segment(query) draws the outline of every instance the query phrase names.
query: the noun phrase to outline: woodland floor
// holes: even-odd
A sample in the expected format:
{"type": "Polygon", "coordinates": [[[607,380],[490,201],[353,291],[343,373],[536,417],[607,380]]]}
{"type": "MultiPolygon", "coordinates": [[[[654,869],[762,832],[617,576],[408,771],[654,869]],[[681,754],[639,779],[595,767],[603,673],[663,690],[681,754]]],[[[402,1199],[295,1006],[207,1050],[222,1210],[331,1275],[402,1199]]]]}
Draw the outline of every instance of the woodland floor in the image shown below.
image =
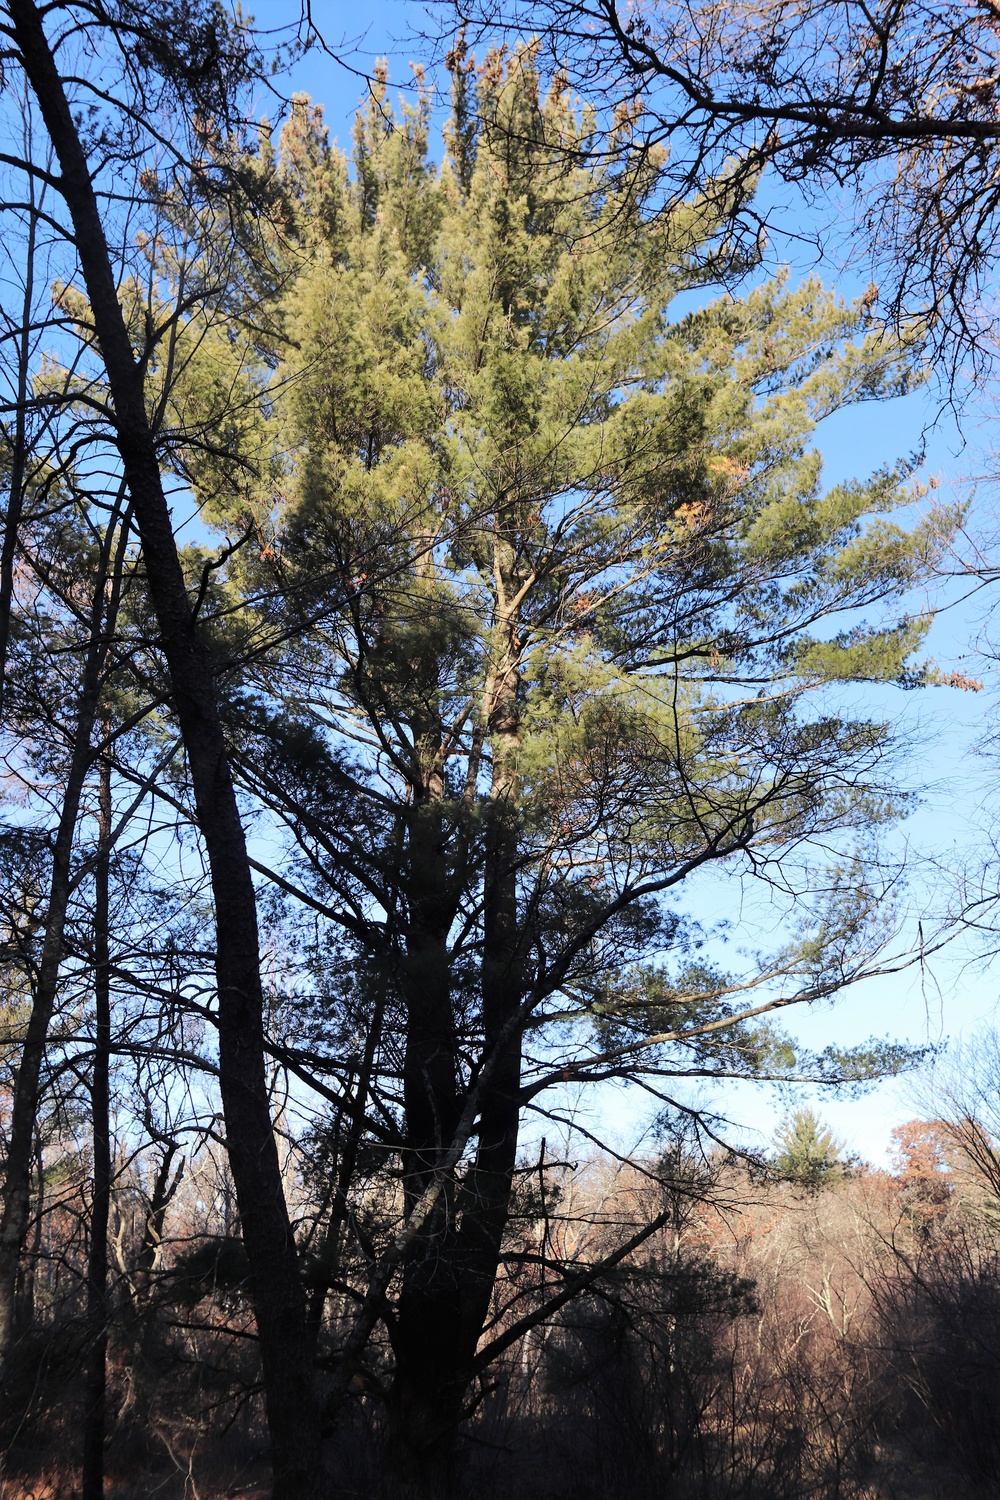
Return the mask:
{"type": "MultiPolygon", "coordinates": [[[[119,1475],[109,1476],[105,1500],[266,1500],[269,1487],[265,1479],[254,1480],[248,1473],[227,1484],[224,1478],[213,1480],[202,1474],[190,1475],[177,1466],[158,1472],[147,1469],[140,1478],[119,1475]]],[[[906,1500],[990,1500],[996,1492],[990,1487],[975,1491],[966,1480],[955,1479],[942,1468],[921,1465],[918,1469],[904,1455],[885,1450],[879,1455],[878,1472],[864,1489],[845,1488],[843,1500],[906,1500]]],[[[55,1470],[31,1476],[0,1476],[0,1500],[77,1500],[79,1493],[79,1475],[55,1470]]],[[[502,1483],[490,1489],[499,1500],[550,1500],[544,1491],[533,1486],[526,1492],[519,1487],[505,1489],[502,1483]]],[[[337,1490],[330,1500],[371,1500],[370,1496],[357,1491],[337,1490]]],[[[625,1496],[584,1494],[577,1489],[574,1500],[625,1500],[625,1496]]],[[[562,1491],[552,1493],[552,1500],[565,1500],[562,1491]]],[[[710,1494],[700,1494],[696,1500],[714,1500],[710,1494]]]]}

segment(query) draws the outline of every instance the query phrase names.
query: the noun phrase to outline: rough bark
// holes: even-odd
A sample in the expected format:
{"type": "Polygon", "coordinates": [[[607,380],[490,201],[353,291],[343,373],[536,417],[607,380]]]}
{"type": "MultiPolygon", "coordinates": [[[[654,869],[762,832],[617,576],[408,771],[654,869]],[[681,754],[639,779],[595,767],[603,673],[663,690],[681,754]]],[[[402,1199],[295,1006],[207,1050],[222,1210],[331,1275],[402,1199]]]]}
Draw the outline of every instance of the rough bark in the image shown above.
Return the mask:
{"type": "MultiPolygon", "coordinates": [[[[462,1377],[449,1383],[436,1378],[436,1370],[426,1368],[415,1377],[407,1371],[397,1372],[389,1397],[384,1442],[381,1500],[452,1500],[459,1487],[461,1475],[455,1451],[455,1436],[460,1419],[466,1383],[462,1377]]],[[[437,1364],[429,1348],[427,1365],[437,1364]]]]}
{"type": "MultiPolygon", "coordinates": [[[[516,587],[509,573],[509,550],[499,540],[496,575],[505,589],[497,621],[498,660],[485,707],[493,753],[493,771],[484,863],[484,935],[481,986],[483,1028],[482,1059],[490,1062],[488,1078],[480,1083],[478,1146],[465,1179],[443,1194],[436,1214],[405,1269],[392,1338],[397,1369],[389,1396],[383,1475],[383,1500],[434,1500],[452,1494],[461,1476],[455,1441],[498,1268],[501,1243],[508,1216],[518,1142],[521,1037],[511,1023],[523,999],[516,888],[518,752],[520,742],[517,611],[506,604],[516,587]]],[[[458,1064],[450,991],[438,984],[433,1008],[426,988],[408,996],[410,1092],[406,1096],[408,1137],[417,1146],[414,1188],[428,1182],[436,1154],[449,1144],[448,1125],[465,1103],[457,1088],[458,1064]],[[451,1049],[445,1066],[446,1026],[451,1026],[451,1049]],[[414,1016],[415,999],[423,1003],[423,1014],[414,1016]],[[427,1016],[438,1018],[434,1037],[427,1016]]],[[[443,853],[437,860],[437,876],[432,878],[425,849],[420,884],[422,894],[446,884],[443,853]]]]}
{"type": "Polygon", "coordinates": [[[115,436],[140,535],[148,582],[193,785],[198,823],[208,857],[216,916],[216,968],[219,1002],[220,1082],[230,1158],[250,1268],[274,1464],[274,1493],[278,1500],[304,1500],[320,1491],[321,1475],[318,1410],[313,1384],[305,1303],[269,1111],[263,1055],[263,1012],[256,900],[219,711],[211,660],[201,639],[185,583],[160,474],[156,444],[146,412],[143,380],[122,314],[100,210],[85,153],[37,6],[30,0],[6,0],[19,59],[36,98],[61,171],[60,189],[72,221],[75,245],[92,312],[114,410],[115,436]]]}
{"type": "Polygon", "coordinates": [[[471,1360],[486,1317],[498,1267],[501,1242],[508,1217],[519,1135],[522,1034],[510,1028],[524,998],[523,954],[517,903],[518,803],[520,788],[519,754],[521,745],[520,668],[520,613],[515,603],[521,583],[514,573],[512,548],[498,537],[495,571],[503,590],[497,619],[501,658],[489,721],[493,766],[484,873],[484,945],[481,984],[483,1012],[483,1053],[494,1061],[489,1086],[483,1091],[476,1158],[462,1198],[462,1242],[466,1278],[467,1358],[471,1360]]]}

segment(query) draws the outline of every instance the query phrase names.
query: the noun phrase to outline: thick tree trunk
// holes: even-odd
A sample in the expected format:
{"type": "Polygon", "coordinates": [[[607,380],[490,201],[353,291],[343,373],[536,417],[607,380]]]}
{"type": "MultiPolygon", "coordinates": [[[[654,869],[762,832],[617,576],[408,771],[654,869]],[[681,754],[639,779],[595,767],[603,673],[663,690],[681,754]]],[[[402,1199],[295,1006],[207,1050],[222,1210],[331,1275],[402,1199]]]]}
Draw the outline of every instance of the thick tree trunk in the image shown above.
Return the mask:
{"type": "Polygon", "coordinates": [[[37,1271],[41,1263],[44,1243],[45,1208],[45,1175],[44,1154],[40,1136],[36,1132],[32,1173],[35,1184],[35,1212],[33,1218],[32,1242],[22,1257],[17,1277],[13,1334],[14,1342],[33,1327],[36,1314],[37,1271]]]}
{"type": "MultiPolygon", "coordinates": [[[[439,756],[440,720],[430,713],[424,724],[414,723],[414,738],[426,762],[415,777],[407,834],[406,867],[406,950],[401,976],[407,1026],[403,1071],[406,1147],[403,1156],[404,1209],[409,1218],[452,1144],[463,1110],[448,940],[455,912],[442,801],[444,786],[439,756]]],[[[447,1389],[463,1332],[454,1249],[454,1181],[447,1181],[404,1263],[396,1319],[390,1326],[396,1369],[389,1398],[382,1481],[384,1500],[414,1500],[449,1495],[453,1432],[465,1384],[460,1381],[456,1393],[447,1389]]]]}
{"type": "Polygon", "coordinates": [[[512,573],[513,559],[509,546],[500,541],[494,568],[503,588],[497,626],[504,648],[489,720],[493,757],[493,774],[488,814],[484,879],[484,939],[481,981],[484,1056],[492,1060],[492,1072],[481,1103],[477,1154],[462,1197],[462,1258],[467,1278],[466,1309],[477,1343],[495,1281],[501,1243],[508,1217],[519,1135],[522,1040],[520,1030],[510,1030],[524,998],[524,962],[518,912],[516,873],[517,866],[521,736],[519,614],[507,601],[519,592],[520,582],[512,573]]]}
{"type": "Polygon", "coordinates": [[[270,1116],[263,1055],[263,1011],[255,892],[219,713],[211,662],[199,634],[184,580],[145,404],[144,384],[119,305],[111,260],[89,167],[58,70],[34,0],[6,0],[20,60],[35,95],[61,170],[60,189],[72,220],[75,241],[114,406],[117,443],[141,539],[146,570],[194,790],[198,822],[208,857],[215,905],[221,1089],[229,1152],[250,1268],[273,1453],[275,1500],[306,1500],[320,1491],[321,1471],[318,1409],[313,1382],[305,1303],[270,1116]]]}
{"type": "Polygon", "coordinates": [[[428,1380],[428,1370],[422,1369],[413,1376],[398,1372],[392,1387],[386,1415],[381,1484],[381,1500],[451,1500],[457,1495],[461,1476],[455,1449],[455,1437],[461,1413],[465,1384],[463,1376],[444,1385],[428,1380]]]}
{"type": "MultiPolygon", "coordinates": [[[[519,939],[516,875],[520,735],[517,616],[502,607],[499,613],[500,660],[485,708],[493,751],[493,776],[486,834],[482,979],[483,1062],[489,1062],[489,1080],[481,1084],[477,1154],[463,1181],[448,1192],[405,1269],[392,1339],[397,1368],[389,1396],[382,1500],[424,1500],[452,1494],[458,1478],[455,1443],[480,1337],[490,1306],[509,1209],[516,1159],[520,1113],[521,1036],[510,1028],[523,998],[523,965],[519,939]]],[[[417,1183],[427,1184],[436,1152],[450,1144],[445,1130],[466,1104],[457,1089],[458,1057],[453,1039],[447,1069],[443,1064],[445,1020],[453,1028],[450,995],[438,994],[436,1049],[429,1044],[427,1020],[414,1016],[414,996],[408,997],[408,1052],[413,1051],[411,1092],[406,1095],[407,1136],[425,1142],[414,1157],[421,1165],[417,1183]]],[[[419,888],[425,894],[434,887],[425,850],[419,888]]],[[[498,559],[497,576],[503,578],[506,555],[498,559]]],[[[442,858],[436,884],[444,884],[442,858]]]]}

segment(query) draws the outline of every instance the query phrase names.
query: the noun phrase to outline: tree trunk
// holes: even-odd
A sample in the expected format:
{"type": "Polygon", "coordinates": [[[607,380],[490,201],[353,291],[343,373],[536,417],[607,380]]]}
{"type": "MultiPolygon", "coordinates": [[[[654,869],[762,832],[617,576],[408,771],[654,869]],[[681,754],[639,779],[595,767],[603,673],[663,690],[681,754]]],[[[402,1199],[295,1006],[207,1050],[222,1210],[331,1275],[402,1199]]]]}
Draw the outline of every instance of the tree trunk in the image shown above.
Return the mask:
{"type": "MultiPolygon", "coordinates": [[[[396,1368],[389,1398],[383,1488],[384,1500],[425,1500],[450,1494],[457,1483],[455,1442],[476,1353],[493,1292],[515,1171],[520,1111],[521,1036],[509,1030],[523,998],[523,970],[518,923],[516,873],[520,735],[518,618],[502,598],[498,611],[499,665],[484,707],[493,749],[493,776],[487,820],[484,872],[484,921],[481,984],[483,1035],[481,1061],[491,1063],[488,1081],[481,1085],[477,1152],[464,1180],[446,1193],[404,1272],[392,1339],[396,1368]]],[[[414,1047],[413,1081],[406,1099],[407,1137],[424,1141],[415,1157],[422,1167],[417,1180],[425,1185],[433,1168],[434,1154],[450,1144],[449,1121],[465,1106],[455,1087],[458,1070],[450,997],[438,999],[438,1053],[444,1053],[444,1017],[452,1028],[452,1049],[447,1068],[437,1061],[438,1088],[432,1089],[434,1053],[427,1046],[414,1011],[414,999],[428,1000],[425,990],[408,997],[408,1055],[414,1047]],[[431,1137],[431,1122],[437,1124],[438,1138],[431,1137]]],[[[495,574],[515,593],[509,574],[510,552],[501,545],[495,574]]],[[[419,888],[424,894],[434,887],[427,868],[421,868],[419,888]]]]}
{"type": "MultiPolygon", "coordinates": [[[[36,1281],[38,1268],[41,1263],[44,1240],[45,1198],[44,1154],[40,1136],[36,1132],[33,1156],[33,1173],[35,1181],[36,1202],[33,1227],[32,1243],[21,1260],[16,1284],[13,1336],[14,1342],[33,1327],[36,1314],[36,1281]]],[[[30,1200],[30,1178],[29,1174],[29,1204],[30,1200]]]]}
{"type": "Polygon", "coordinates": [[[497,623],[501,646],[500,668],[488,718],[493,754],[493,773],[487,821],[484,878],[484,938],[481,982],[484,1057],[492,1060],[492,1072],[481,1101],[477,1153],[462,1196],[462,1260],[467,1280],[466,1313],[478,1341],[494,1285],[502,1240],[508,1217],[519,1135],[522,1038],[520,1030],[511,1031],[524,997],[524,957],[519,922],[516,879],[519,817],[521,728],[520,679],[520,615],[508,601],[519,593],[521,581],[513,574],[513,552],[505,539],[498,538],[494,568],[501,588],[497,623]]]}
{"type": "Polygon", "coordinates": [[[2,1391],[14,1330],[17,1278],[29,1218],[33,1144],[40,1101],[42,1064],[55,1005],[63,948],[65,923],[71,889],[71,860],[81,797],[92,759],[91,738],[98,704],[104,658],[105,592],[115,528],[110,525],[97,576],[70,763],[52,855],[52,869],[42,951],[32,1005],[16,1073],[0,1217],[0,1387],[2,1391]]]}
{"type": "Polygon", "coordinates": [[[34,266],[38,221],[34,200],[36,188],[34,179],[29,177],[30,205],[24,267],[24,294],[22,308],[22,323],[18,340],[17,386],[7,512],[4,518],[3,542],[0,551],[0,709],[5,701],[6,679],[15,561],[26,484],[28,453],[27,403],[30,386],[30,341],[34,308],[34,266]]]}
{"type": "Polygon", "coordinates": [[[105,758],[100,769],[98,835],[98,855],[95,873],[94,940],[95,1046],[91,1091],[93,1154],[93,1198],[91,1214],[87,1288],[88,1355],[85,1385],[83,1434],[82,1500],[103,1500],[106,1411],[106,1375],[108,1318],[108,1231],[111,1189],[111,1153],[109,1088],[111,1032],[110,995],[109,900],[111,817],[110,763],[105,758]]]}
{"type": "Polygon", "coordinates": [[[457,1493],[461,1469],[455,1451],[455,1436],[460,1418],[465,1382],[462,1378],[445,1385],[428,1382],[426,1368],[410,1373],[397,1372],[389,1398],[384,1439],[380,1500],[452,1500],[457,1493]]]}
{"type": "Polygon", "coordinates": [[[185,583],[161,479],[156,444],[146,412],[144,383],[121,311],[110,256],[89,166],[58,69],[33,0],[6,0],[21,63],[35,96],[61,170],[60,189],[68,210],[114,407],[116,441],[137,522],[148,580],[193,785],[199,827],[208,857],[215,907],[221,1089],[229,1152],[250,1268],[272,1446],[275,1500],[307,1500],[320,1492],[321,1468],[318,1408],[314,1388],[305,1303],[270,1116],[263,1055],[263,1011],[256,899],[217,701],[212,663],[201,640],[185,583]]]}

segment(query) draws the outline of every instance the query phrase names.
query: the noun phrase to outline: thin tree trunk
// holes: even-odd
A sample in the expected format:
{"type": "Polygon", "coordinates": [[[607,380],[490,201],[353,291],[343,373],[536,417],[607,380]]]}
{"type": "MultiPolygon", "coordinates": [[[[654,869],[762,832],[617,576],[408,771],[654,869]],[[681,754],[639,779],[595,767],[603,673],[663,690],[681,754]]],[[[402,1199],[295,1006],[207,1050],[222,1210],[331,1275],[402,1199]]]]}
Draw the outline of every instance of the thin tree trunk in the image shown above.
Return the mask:
{"type": "Polygon", "coordinates": [[[30,385],[29,357],[34,291],[34,266],[38,220],[34,207],[35,181],[29,174],[29,191],[31,198],[25,259],[25,277],[21,327],[18,343],[17,387],[8,499],[0,561],[0,711],[3,707],[6,691],[6,673],[13,592],[14,564],[23,505],[28,453],[27,430],[27,401],[30,385]]]}
{"type": "MultiPolygon", "coordinates": [[[[89,642],[85,659],[69,769],[53,850],[50,889],[40,965],[28,1023],[16,1073],[0,1217],[0,1393],[14,1334],[17,1276],[29,1218],[33,1142],[40,1101],[41,1068],[54,1009],[63,950],[65,922],[71,888],[71,860],[81,796],[92,759],[91,738],[98,705],[106,649],[105,626],[105,591],[116,528],[111,524],[102,549],[91,614],[89,642]]],[[[123,548],[118,545],[119,567],[123,548]]]]}
{"type": "Polygon", "coordinates": [[[93,1190],[87,1284],[88,1360],[85,1387],[83,1438],[82,1500],[104,1500],[104,1452],[106,1417],[106,1376],[108,1319],[108,1230],[111,1190],[111,1159],[109,1077],[111,1037],[109,903],[111,817],[110,763],[106,757],[100,767],[97,862],[95,872],[94,941],[95,1047],[91,1091],[93,1155],[93,1190]]]}
{"type": "Polygon", "coordinates": [[[249,1263],[272,1444],[275,1500],[305,1500],[319,1492],[321,1469],[318,1405],[315,1395],[305,1301],[270,1116],[263,1054],[263,1005],[255,892],[219,713],[212,664],[200,637],[184,580],[160,474],[155,441],[146,412],[144,383],[120,308],[112,264],[88,163],[37,7],[32,0],[6,0],[21,63],[35,95],[61,170],[60,190],[72,219],[75,241],[114,406],[117,445],[136,516],[150,590],[191,775],[199,825],[209,862],[216,917],[216,967],[219,1001],[220,1081],[229,1152],[249,1263]]]}
{"type": "Polygon", "coordinates": [[[36,1186],[36,1208],[33,1220],[32,1242],[19,1267],[15,1299],[14,1328],[14,1340],[32,1328],[35,1319],[37,1271],[42,1259],[45,1205],[44,1153],[40,1135],[36,1132],[34,1145],[32,1170],[36,1186]]]}
{"type": "Polygon", "coordinates": [[[318,1283],[309,1303],[308,1318],[311,1335],[315,1345],[321,1330],[331,1280],[339,1273],[344,1228],[348,1218],[349,1194],[353,1183],[365,1126],[365,1117],[377,1049],[380,1044],[387,995],[383,986],[375,997],[372,1017],[366,1037],[364,1051],[358,1072],[347,1132],[339,1157],[335,1189],[330,1209],[330,1216],[317,1261],[318,1283]]]}

